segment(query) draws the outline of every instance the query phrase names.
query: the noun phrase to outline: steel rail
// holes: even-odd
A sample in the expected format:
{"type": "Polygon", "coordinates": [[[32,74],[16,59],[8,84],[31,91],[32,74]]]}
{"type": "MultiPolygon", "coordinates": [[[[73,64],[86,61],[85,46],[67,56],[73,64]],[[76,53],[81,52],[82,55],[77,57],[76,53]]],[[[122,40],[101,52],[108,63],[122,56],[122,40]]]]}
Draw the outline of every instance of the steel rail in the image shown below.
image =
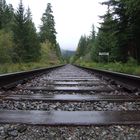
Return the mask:
{"type": "Polygon", "coordinates": [[[48,72],[52,70],[63,66],[64,65],[58,65],[60,66],[56,66],[45,68],[36,69],[28,71],[24,71],[12,73],[4,74],[0,75],[0,88],[3,89],[9,89],[15,87],[17,84],[26,82],[27,80],[31,79],[36,76],[38,76],[44,73],[48,72]]]}
{"type": "Polygon", "coordinates": [[[129,87],[134,89],[135,88],[139,88],[140,90],[140,76],[138,76],[127,74],[117,72],[113,72],[111,71],[98,69],[86,67],[81,66],[77,65],[74,66],[81,68],[85,70],[96,74],[102,76],[109,78],[114,80],[121,85],[127,86],[129,89],[129,87]]]}
{"type": "Polygon", "coordinates": [[[19,101],[35,101],[52,102],[63,102],[61,103],[67,102],[65,103],[72,102],[96,102],[100,101],[115,102],[140,102],[140,96],[135,96],[137,95],[132,96],[124,95],[74,95],[68,94],[62,95],[64,94],[50,95],[42,94],[28,95],[24,95],[20,94],[18,95],[10,95],[6,97],[2,96],[0,96],[0,100],[2,97],[2,100],[19,101]]]}

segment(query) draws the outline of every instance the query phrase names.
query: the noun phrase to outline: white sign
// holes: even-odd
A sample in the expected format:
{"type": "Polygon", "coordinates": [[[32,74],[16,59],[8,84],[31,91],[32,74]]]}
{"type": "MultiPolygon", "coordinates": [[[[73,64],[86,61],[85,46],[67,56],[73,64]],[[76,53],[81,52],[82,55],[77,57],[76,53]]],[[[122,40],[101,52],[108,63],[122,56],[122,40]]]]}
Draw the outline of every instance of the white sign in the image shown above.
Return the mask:
{"type": "Polygon", "coordinates": [[[99,55],[102,56],[104,55],[109,56],[109,52],[99,52],[99,55]]]}

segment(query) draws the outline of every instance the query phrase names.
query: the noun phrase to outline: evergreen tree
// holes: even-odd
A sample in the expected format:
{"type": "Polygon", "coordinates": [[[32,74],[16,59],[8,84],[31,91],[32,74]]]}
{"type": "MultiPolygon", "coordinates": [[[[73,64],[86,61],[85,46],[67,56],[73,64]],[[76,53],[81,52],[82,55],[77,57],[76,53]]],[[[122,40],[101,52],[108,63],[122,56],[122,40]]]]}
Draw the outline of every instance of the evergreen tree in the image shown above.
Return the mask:
{"type": "Polygon", "coordinates": [[[52,49],[56,54],[59,57],[60,61],[62,57],[61,54],[60,47],[56,40],[56,35],[57,33],[55,29],[55,23],[53,14],[52,7],[50,3],[49,4],[48,2],[47,7],[44,14],[43,15],[41,21],[42,19],[42,25],[40,27],[40,34],[39,32],[40,37],[40,41],[43,42],[47,42],[51,43],[52,49]]]}
{"type": "Polygon", "coordinates": [[[96,42],[92,49],[92,59],[97,61],[99,60],[98,58],[99,52],[109,52],[110,56],[110,60],[115,61],[113,60],[117,60],[117,57],[116,52],[117,54],[116,43],[115,32],[114,27],[115,29],[115,23],[114,23],[112,15],[110,14],[110,10],[108,6],[108,12],[104,16],[100,17],[103,18],[103,23],[101,23],[101,27],[100,27],[97,35],[96,42]]]}
{"type": "Polygon", "coordinates": [[[126,15],[128,18],[128,25],[127,30],[129,42],[128,43],[128,55],[134,58],[140,63],[140,38],[139,40],[140,34],[140,1],[138,0],[132,1],[134,0],[126,0],[126,7],[127,7],[126,11],[126,15]]]}
{"type": "MultiPolygon", "coordinates": [[[[94,43],[91,43],[92,33],[94,38],[94,30],[91,34],[87,40],[87,47],[89,51],[88,51],[84,53],[89,53],[90,50],[93,61],[98,61],[98,56],[99,52],[109,52],[110,54],[110,61],[116,61],[127,62],[130,58],[134,58],[135,59],[140,63],[140,38],[139,40],[140,34],[140,7],[140,1],[138,0],[109,0],[102,3],[108,7],[108,9],[107,13],[103,16],[100,17],[104,20],[103,21],[99,29],[98,33],[93,42],[94,43]],[[92,50],[90,49],[91,47],[89,46],[92,46],[92,50]]],[[[77,54],[79,51],[79,49],[77,49],[77,54]]]]}
{"type": "Polygon", "coordinates": [[[24,57],[26,53],[24,44],[25,42],[25,37],[26,35],[25,30],[25,26],[26,18],[24,12],[24,8],[22,2],[22,0],[21,0],[18,8],[16,13],[15,14],[14,26],[13,27],[14,41],[16,45],[14,49],[14,53],[15,51],[13,58],[14,61],[23,61],[24,59],[24,57]]]}
{"type": "Polygon", "coordinates": [[[134,0],[110,0],[102,4],[108,5],[109,4],[112,8],[112,14],[114,18],[114,21],[116,21],[115,28],[116,26],[115,30],[116,34],[115,34],[117,41],[116,46],[118,47],[118,51],[117,55],[120,61],[126,62],[129,58],[130,57],[132,57],[136,59],[140,62],[140,51],[139,47],[140,43],[139,39],[140,33],[140,25],[139,27],[140,21],[140,15],[139,17],[140,11],[140,1],[138,0],[132,1],[134,0]]]}
{"type": "Polygon", "coordinates": [[[119,60],[123,62],[126,62],[128,59],[128,29],[127,31],[128,23],[128,18],[129,18],[126,14],[125,15],[126,11],[127,8],[124,0],[120,0],[118,1],[113,2],[112,1],[111,6],[113,6],[114,11],[113,16],[114,16],[118,17],[116,19],[116,36],[117,40],[118,54],[117,52],[119,60]]]}
{"type": "Polygon", "coordinates": [[[13,49],[14,44],[13,43],[12,34],[9,32],[4,31],[6,30],[0,30],[0,64],[8,63],[12,63],[12,59],[13,49]]]}
{"type": "Polygon", "coordinates": [[[53,13],[51,4],[49,3],[48,2],[46,10],[42,17],[42,24],[40,28],[40,38],[41,42],[45,42],[47,40],[54,45],[55,45],[57,44],[56,39],[56,33],[55,26],[54,17],[52,13],[53,13]]]}
{"type": "Polygon", "coordinates": [[[28,8],[26,14],[25,30],[26,34],[25,40],[26,40],[24,44],[25,46],[26,52],[25,56],[25,60],[28,62],[38,60],[38,59],[40,56],[40,45],[39,40],[37,35],[35,26],[33,22],[32,21],[32,17],[31,13],[30,8],[28,8]]]}
{"type": "Polygon", "coordinates": [[[0,0],[0,28],[1,30],[3,26],[3,22],[4,16],[3,16],[5,9],[6,11],[6,1],[4,0],[0,0]]]}
{"type": "Polygon", "coordinates": [[[56,48],[56,54],[59,58],[62,62],[62,56],[59,43],[57,43],[56,48]]]}
{"type": "Polygon", "coordinates": [[[87,37],[84,35],[83,37],[82,35],[79,41],[77,49],[74,57],[74,61],[75,61],[81,57],[84,57],[82,56],[86,55],[87,49],[87,37]]]}
{"type": "Polygon", "coordinates": [[[14,41],[16,45],[14,49],[14,58],[13,56],[14,61],[27,62],[33,61],[37,59],[39,57],[40,51],[39,53],[40,49],[39,43],[36,32],[35,27],[32,21],[30,9],[28,8],[27,12],[25,14],[24,12],[24,8],[21,0],[19,6],[19,7],[16,13],[15,14],[15,23],[13,29],[14,37],[14,41]]]}
{"type": "Polygon", "coordinates": [[[89,37],[87,39],[87,50],[86,48],[87,52],[85,53],[89,54],[90,60],[92,57],[92,52],[91,54],[92,48],[93,48],[95,44],[96,36],[95,27],[93,23],[89,37]]]}
{"type": "Polygon", "coordinates": [[[11,25],[13,21],[14,11],[12,5],[7,5],[5,0],[0,0],[0,29],[6,28],[4,29],[9,30],[7,29],[11,30],[11,25]]]}
{"type": "Polygon", "coordinates": [[[93,23],[91,33],[90,37],[89,37],[92,42],[94,42],[96,37],[95,27],[93,23]]]}

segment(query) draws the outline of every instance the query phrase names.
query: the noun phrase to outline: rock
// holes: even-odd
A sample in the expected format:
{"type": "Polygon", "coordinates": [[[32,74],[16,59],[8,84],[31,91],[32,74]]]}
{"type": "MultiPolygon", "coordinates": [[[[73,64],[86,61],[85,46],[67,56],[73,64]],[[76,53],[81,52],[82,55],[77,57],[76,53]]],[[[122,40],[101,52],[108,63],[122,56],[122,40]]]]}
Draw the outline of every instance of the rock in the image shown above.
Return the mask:
{"type": "Polygon", "coordinates": [[[5,128],[1,126],[0,129],[0,131],[3,131],[4,129],[5,128]]]}
{"type": "Polygon", "coordinates": [[[9,136],[16,137],[18,136],[18,131],[14,129],[15,130],[8,130],[7,133],[9,136]]]}
{"type": "Polygon", "coordinates": [[[130,131],[134,131],[135,129],[134,128],[130,128],[130,131]]]}
{"type": "Polygon", "coordinates": [[[102,133],[103,136],[107,134],[106,130],[105,132],[104,130],[102,133]]]}
{"type": "Polygon", "coordinates": [[[25,125],[20,125],[17,127],[17,131],[21,133],[25,132],[27,130],[27,126],[25,125]]]}

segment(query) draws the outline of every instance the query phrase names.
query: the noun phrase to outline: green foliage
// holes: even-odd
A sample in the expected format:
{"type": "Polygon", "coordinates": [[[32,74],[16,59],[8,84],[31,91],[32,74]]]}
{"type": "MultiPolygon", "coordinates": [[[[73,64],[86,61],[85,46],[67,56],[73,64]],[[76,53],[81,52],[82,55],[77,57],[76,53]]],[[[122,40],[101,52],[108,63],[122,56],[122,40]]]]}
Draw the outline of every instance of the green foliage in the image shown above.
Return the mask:
{"type": "Polygon", "coordinates": [[[7,73],[16,72],[21,71],[34,70],[32,69],[44,68],[49,67],[53,65],[58,65],[55,63],[56,64],[51,63],[47,63],[40,61],[39,62],[35,62],[23,63],[12,63],[8,64],[10,63],[0,64],[0,74],[7,73]]]}
{"type": "Polygon", "coordinates": [[[47,7],[45,11],[45,13],[43,13],[42,20],[42,25],[40,27],[40,34],[39,32],[40,40],[43,44],[44,43],[47,41],[47,42],[51,43],[51,48],[53,52],[54,50],[54,54],[55,52],[56,54],[58,58],[58,59],[62,61],[62,57],[60,47],[56,40],[56,35],[57,33],[55,29],[55,23],[53,14],[52,7],[50,3],[49,4],[48,2],[47,7]]]}
{"type": "Polygon", "coordinates": [[[95,27],[93,23],[91,33],[91,35],[89,36],[90,42],[94,43],[93,42],[95,41],[96,37],[95,27]]]}
{"type": "Polygon", "coordinates": [[[71,63],[72,59],[73,55],[74,57],[75,51],[67,50],[61,50],[62,52],[62,56],[66,63],[71,63]]]}
{"type": "Polygon", "coordinates": [[[91,51],[93,46],[94,46],[96,38],[96,35],[94,25],[92,25],[92,27],[91,34],[89,36],[83,35],[85,36],[81,36],[81,38],[80,38],[76,52],[73,58],[71,59],[72,63],[73,63],[79,60],[80,58],[80,60],[84,60],[88,61],[91,60],[91,54],[92,56],[91,51]]]}
{"type": "Polygon", "coordinates": [[[135,58],[139,63],[140,61],[140,51],[139,47],[140,43],[139,39],[140,33],[140,25],[139,27],[140,21],[140,15],[139,17],[140,11],[140,1],[138,0],[133,1],[133,0],[113,0],[109,0],[109,1],[104,3],[112,8],[112,10],[111,12],[113,17],[115,17],[117,18],[114,18],[115,26],[115,36],[117,40],[116,44],[118,51],[117,55],[120,61],[127,62],[127,60],[131,57],[135,58]]]}
{"type": "Polygon", "coordinates": [[[135,65],[136,66],[138,64],[136,59],[132,58],[134,57],[129,57],[127,63],[127,65],[131,66],[130,67],[135,65]]]}
{"type": "Polygon", "coordinates": [[[0,32],[0,64],[7,63],[11,63],[12,61],[13,46],[14,44],[13,45],[12,35],[9,31],[8,34],[6,31],[2,30],[0,32]]]}
{"type": "Polygon", "coordinates": [[[42,43],[41,46],[41,60],[39,61],[45,62],[47,64],[54,64],[52,65],[57,64],[61,63],[61,61],[55,51],[52,50],[52,44],[46,41],[47,42],[42,43]]]}
{"type": "MultiPolygon", "coordinates": [[[[102,3],[102,4],[107,6],[108,9],[106,14],[102,16],[99,17],[101,17],[103,22],[99,24],[101,25],[98,31],[97,36],[95,36],[94,27],[93,25],[91,35],[92,36],[94,37],[93,41],[91,41],[91,37],[87,37],[87,43],[86,48],[88,48],[87,50],[82,53],[80,52],[81,56],[76,59],[73,59],[73,61],[81,63],[82,62],[90,62],[91,60],[95,62],[99,62],[99,52],[109,52],[110,56],[109,57],[109,61],[112,62],[116,62],[112,64],[118,67],[119,71],[123,72],[124,71],[130,73],[134,73],[131,71],[137,71],[131,67],[135,66],[140,63],[140,38],[139,40],[140,34],[140,5],[140,1],[138,0],[109,0],[102,3]],[[118,64],[121,64],[117,62],[126,63],[120,65],[118,64]],[[90,53],[91,59],[89,57],[85,57],[85,56],[89,56],[90,53]],[[123,65],[124,65],[126,64],[126,65],[123,69],[123,65]]],[[[107,62],[107,57],[102,57],[103,60],[102,62],[107,62]]],[[[79,45],[76,53],[77,54],[79,54],[79,45]]]]}
{"type": "Polygon", "coordinates": [[[19,5],[19,7],[16,13],[15,14],[15,20],[13,29],[14,39],[15,44],[16,44],[14,48],[15,55],[13,57],[13,61],[16,62],[29,62],[38,60],[40,55],[40,48],[39,41],[37,36],[35,27],[32,21],[30,9],[29,8],[25,14],[24,12],[24,8],[22,2],[22,0],[19,5]]]}
{"type": "Polygon", "coordinates": [[[52,13],[53,13],[51,4],[49,3],[48,2],[46,10],[42,17],[42,25],[40,27],[40,38],[41,42],[45,42],[47,40],[51,43],[55,45],[56,45],[56,33],[55,26],[54,17],[52,13]]]}
{"type": "Polygon", "coordinates": [[[12,5],[7,5],[5,0],[0,0],[0,29],[3,29],[4,28],[8,30],[11,29],[12,23],[13,23],[14,11],[12,5]]]}
{"type": "Polygon", "coordinates": [[[113,71],[118,72],[125,73],[129,74],[138,75],[140,76],[140,66],[138,65],[132,64],[130,68],[130,64],[129,62],[127,63],[118,62],[105,64],[106,63],[96,63],[94,62],[90,63],[80,62],[80,65],[83,66],[94,68],[113,71]]]}
{"type": "Polygon", "coordinates": [[[37,35],[35,26],[33,22],[32,21],[30,9],[28,8],[26,13],[27,17],[27,19],[25,24],[26,28],[25,28],[26,30],[24,31],[28,34],[26,34],[25,43],[24,43],[26,51],[25,55],[25,59],[23,59],[27,62],[35,61],[39,60],[40,56],[40,43],[37,35]]]}
{"type": "Polygon", "coordinates": [[[57,56],[60,61],[64,61],[63,60],[61,52],[59,43],[57,43],[56,46],[53,47],[55,48],[54,51],[55,51],[57,56]]]}
{"type": "MultiPolygon", "coordinates": [[[[61,56],[60,47],[58,43],[56,42],[55,29],[52,29],[54,24],[54,21],[51,25],[49,20],[47,25],[50,27],[50,31],[47,30],[47,33],[53,33],[53,35],[48,36],[52,39],[48,40],[52,43],[45,42],[41,44],[39,40],[38,34],[36,33],[36,29],[34,23],[33,24],[30,8],[29,8],[25,11],[24,7],[21,0],[18,9],[15,11],[12,6],[13,5],[7,5],[5,0],[0,0],[0,73],[4,73],[11,72],[28,70],[36,68],[46,67],[52,65],[56,65],[61,63],[61,56]]],[[[52,13],[51,9],[48,9],[47,13],[52,13]]],[[[51,15],[49,19],[54,18],[51,15]]],[[[45,14],[44,12],[44,16],[45,18],[45,14]]]]}
{"type": "MultiPolygon", "coordinates": [[[[107,15],[106,13],[103,17],[102,15],[103,21],[103,23],[101,23],[101,27],[99,29],[95,43],[92,48],[92,54],[91,52],[92,60],[93,60],[97,62],[99,61],[99,52],[109,52],[110,56],[110,61],[116,61],[117,59],[117,54],[116,56],[117,50],[116,42],[115,31],[115,21],[114,23],[113,18],[111,14],[110,15],[110,10],[108,10],[107,15]]],[[[107,61],[105,58],[106,58],[108,57],[104,57],[104,60],[104,61],[108,62],[107,61]]]]}
{"type": "Polygon", "coordinates": [[[76,59],[81,59],[82,56],[84,56],[87,48],[87,37],[84,35],[83,37],[82,35],[79,41],[77,49],[74,57],[74,61],[78,60],[76,59]]]}

